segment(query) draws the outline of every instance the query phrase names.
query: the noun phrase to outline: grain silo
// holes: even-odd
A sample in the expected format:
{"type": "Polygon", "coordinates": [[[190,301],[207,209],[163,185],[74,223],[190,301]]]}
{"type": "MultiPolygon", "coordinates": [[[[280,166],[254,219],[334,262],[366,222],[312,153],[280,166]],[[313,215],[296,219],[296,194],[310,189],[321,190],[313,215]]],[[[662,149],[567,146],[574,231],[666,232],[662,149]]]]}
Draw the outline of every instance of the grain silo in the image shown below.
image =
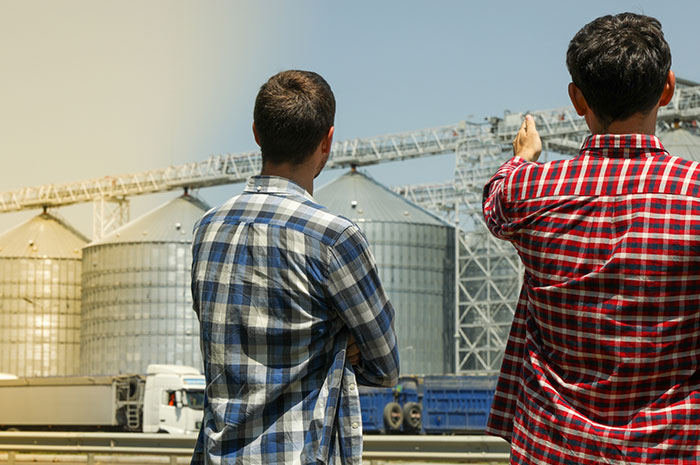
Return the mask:
{"type": "Polygon", "coordinates": [[[107,236],[86,246],[83,251],[83,313],[81,339],[81,370],[83,374],[145,373],[148,363],[172,364],[202,367],[197,318],[193,310],[190,288],[192,228],[194,224],[209,208],[194,197],[184,195],[169,202],[120,228],[107,236]]]}
{"type": "Polygon", "coordinates": [[[442,374],[454,371],[453,354],[454,316],[454,228],[437,217],[400,196],[363,174],[353,170],[319,189],[314,196],[318,203],[327,207],[329,211],[347,217],[357,223],[368,239],[379,270],[380,278],[396,311],[395,329],[398,334],[401,374],[442,374]]]}
{"type": "Polygon", "coordinates": [[[693,161],[700,161],[700,132],[697,128],[689,129],[680,127],[667,130],[659,133],[659,138],[664,146],[672,156],[676,156],[693,161]]]}
{"type": "Polygon", "coordinates": [[[80,354],[80,302],[81,249],[87,242],[86,238],[59,218],[47,213],[42,213],[0,236],[0,372],[11,373],[20,377],[64,376],[78,374],[80,354]]]}

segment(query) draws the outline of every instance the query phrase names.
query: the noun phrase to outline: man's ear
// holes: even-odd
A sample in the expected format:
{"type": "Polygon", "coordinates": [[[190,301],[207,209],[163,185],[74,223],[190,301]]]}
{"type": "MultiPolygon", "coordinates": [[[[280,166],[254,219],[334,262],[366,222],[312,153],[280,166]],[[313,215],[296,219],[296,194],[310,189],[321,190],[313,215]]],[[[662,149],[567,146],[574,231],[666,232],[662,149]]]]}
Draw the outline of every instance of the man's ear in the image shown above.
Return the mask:
{"type": "MultiPolygon", "coordinates": [[[[322,140],[320,144],[320,158],[318,158],[318,163],[316,167],[316,172],[314,178],[318,176],[325,166],[328,160],[330,152],[332,145],[332,141],[334,133],[334,128],[335,127],[331,126],[328,132],[322,140]]],[[[319,152],[316,152],[317,155],[319,152]]]]}
{"type": "Polygon", "coordinates": [[[568,85],[568,93],[571,101],[576,111],[579,116],[584,116],[588,110],[588,105],[583,94],[577,86],[572,82],[568,85]]]}
{"type": "Polygon", "coordinates": [[[669,104],[673,96],[675,91],[676,78],[673,71],[669,70],[664,87],[659,102],[659,106],[664,106],[669,104]]]}
{"type": "Polygon", "coordinates": [[[322,141],[322,152],[325,153],[330,153],[334,132],[334,126],[331,126],[327,134],[322,141]]]}
{"type": "Polygon", "coordinates": [[[260,140],[255,126],[255,124],[253,121],[252,128],[254,135],[255,140],[259,147],[260,146],[261,146],[260,140]]]}

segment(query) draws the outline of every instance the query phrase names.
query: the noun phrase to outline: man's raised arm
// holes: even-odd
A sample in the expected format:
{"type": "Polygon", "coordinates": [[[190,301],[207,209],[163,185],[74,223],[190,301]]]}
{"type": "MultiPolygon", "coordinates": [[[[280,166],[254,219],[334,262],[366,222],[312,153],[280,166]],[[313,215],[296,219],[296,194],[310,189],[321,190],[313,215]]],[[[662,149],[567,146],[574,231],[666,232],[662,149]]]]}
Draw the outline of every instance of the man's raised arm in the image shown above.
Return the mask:
{"type": "Polygon", "coordinates": [[[507,240],[511,231],[508,226],[510,222],[506,210],[506,186],[508,178],[516,169],[529,162],[536,162],[541,154],[542,148],[541,140],[536,128],[534,119],[531,115],[527,115],[520,128],[513,143],[513,149],[514,157],[501,166],[495,174],[484,187],[483,196],[483,212],[487,227],[497,237],[507,240]]]}

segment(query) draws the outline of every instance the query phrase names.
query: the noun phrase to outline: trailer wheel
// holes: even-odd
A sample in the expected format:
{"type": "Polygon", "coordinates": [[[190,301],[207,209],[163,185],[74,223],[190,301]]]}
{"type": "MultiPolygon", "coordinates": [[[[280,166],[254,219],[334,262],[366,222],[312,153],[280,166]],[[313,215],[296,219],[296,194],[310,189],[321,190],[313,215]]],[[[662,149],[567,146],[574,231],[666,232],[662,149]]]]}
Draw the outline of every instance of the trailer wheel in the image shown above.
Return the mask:
{"type": "Polygon", "coordinates": [[[406,431],[411,432],[415,432],[420,431],[422,423],[422,408],[420,404],[415,402],[409,402],[404,405],[403,410],[403,419],[406,431]]]}
{"type": "Polygon", "coordinates": [[[399,431],[402,425],[403,421],[403,415],[401,406],[396,402],[390,402],[385,405],[383,412],[383,416],[385,427],[390,431],[399,431]]]}

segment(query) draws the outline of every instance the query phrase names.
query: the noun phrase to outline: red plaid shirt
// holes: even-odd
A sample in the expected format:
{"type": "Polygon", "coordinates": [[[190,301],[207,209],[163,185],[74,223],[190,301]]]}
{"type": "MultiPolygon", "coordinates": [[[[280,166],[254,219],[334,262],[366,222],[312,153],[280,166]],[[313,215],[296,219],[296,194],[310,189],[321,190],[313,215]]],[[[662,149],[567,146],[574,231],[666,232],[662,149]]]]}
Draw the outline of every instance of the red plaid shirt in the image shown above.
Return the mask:
{"type": "Polygon", "coordinates": [[[508,342],[487,431],[511,441],[511,464],[597,464],[601,463],[660,464],[699,464],[700,458],[700,169],[698,163],[670,156],[654,135],[596,135],[588,137],[578,157],[543,164],[529,163],[516,156],[504,164],[484,188],[484,215],[491,233],[514,244],[525,267],[524,283],[508,342]]]}

